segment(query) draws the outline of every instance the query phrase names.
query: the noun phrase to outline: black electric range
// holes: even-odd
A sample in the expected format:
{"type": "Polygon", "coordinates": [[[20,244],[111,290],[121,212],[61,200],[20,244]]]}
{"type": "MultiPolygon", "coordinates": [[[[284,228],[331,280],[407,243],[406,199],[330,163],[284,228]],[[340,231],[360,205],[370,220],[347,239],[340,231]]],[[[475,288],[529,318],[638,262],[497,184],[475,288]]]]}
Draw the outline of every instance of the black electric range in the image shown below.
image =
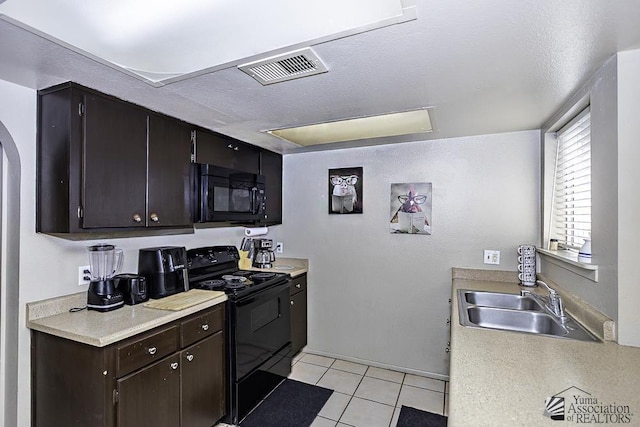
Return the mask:
{"type": "Polygon", "coordinates": [[[291,277],[288,273],[241,270],[238,269],[239,252],[235,246],[211,246],[187,250],[187,265],[189,277],[189,288],[223,291],[227,294],[228,298],[236,300],[251,294],[270,287],[288,282],[291,277]]]}
{"type": "Polygon", "coordinates": [[[246,271],[238,269],[239,252],[235,246],[213,246],[187,250],[187,264],[190,288],[224,291],[228,296],[225,326],[227,353],[227,415],[224,420],[228,423],[237,424],[268,394],[283,380],[290,374],[292,354],[290,330],[290,304],[289,287],[290,275],[286,273],[246,271]]]}

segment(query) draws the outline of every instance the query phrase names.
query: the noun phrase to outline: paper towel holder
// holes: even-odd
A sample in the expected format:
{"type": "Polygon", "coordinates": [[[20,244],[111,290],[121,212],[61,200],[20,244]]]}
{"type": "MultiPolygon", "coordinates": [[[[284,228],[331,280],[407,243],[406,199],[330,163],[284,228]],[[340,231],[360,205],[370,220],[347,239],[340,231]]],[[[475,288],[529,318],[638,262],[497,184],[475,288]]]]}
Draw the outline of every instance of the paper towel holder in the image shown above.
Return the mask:
{"type": "Polygon", "coordinates": [[[268,232],[268,227],[264,226],[266,227],[245,228],[244,233],[246,237],[252,237],[266,235],[268,232]]]}

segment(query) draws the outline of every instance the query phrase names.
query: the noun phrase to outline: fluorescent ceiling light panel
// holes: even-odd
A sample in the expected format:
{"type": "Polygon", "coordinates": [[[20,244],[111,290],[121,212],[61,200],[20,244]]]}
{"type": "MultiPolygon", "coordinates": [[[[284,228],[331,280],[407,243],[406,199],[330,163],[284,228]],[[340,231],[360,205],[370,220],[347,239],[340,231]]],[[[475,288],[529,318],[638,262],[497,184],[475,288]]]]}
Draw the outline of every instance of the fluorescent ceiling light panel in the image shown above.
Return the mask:
{"type": "Polygon", "coordinates": [[[80,53],[142,77],[150,82],[160,82],[181,76],[228,67],[266,53],[296,48],[397,23],[415,19],[415,0],[278,0],[266,1],[244,0],[89,0],[7,0],[0,4],[0,18],[4,19],[80,53]]]}
{"type": "Polygon", "coordinates": [[[392,113],[374,116],[369,116],[289,128],[280,129],[267,131],[268,133],[293,143],[303,146],[385,137],[431,132],[433,130],[429,113],[429,109],[423,109],[392,113]]]}

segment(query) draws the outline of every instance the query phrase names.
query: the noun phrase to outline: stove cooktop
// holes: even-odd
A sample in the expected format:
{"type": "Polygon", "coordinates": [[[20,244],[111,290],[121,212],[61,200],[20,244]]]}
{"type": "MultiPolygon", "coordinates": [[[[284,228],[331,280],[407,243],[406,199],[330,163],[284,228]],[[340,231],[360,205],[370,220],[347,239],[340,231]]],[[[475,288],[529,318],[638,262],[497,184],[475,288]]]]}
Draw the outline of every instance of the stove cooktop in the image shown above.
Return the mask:
{"type": "Polygon", "coordinates": [[[208,290],[224,291],[231,298],[239,298],[261,290],[287,282],[291,276],[287,273],[262,272],[239,270],[237,266],[239,255],[237,248],[233,246],[212,246],[187,250],[187,262],[190,288],[196,288],[208,290]]]}

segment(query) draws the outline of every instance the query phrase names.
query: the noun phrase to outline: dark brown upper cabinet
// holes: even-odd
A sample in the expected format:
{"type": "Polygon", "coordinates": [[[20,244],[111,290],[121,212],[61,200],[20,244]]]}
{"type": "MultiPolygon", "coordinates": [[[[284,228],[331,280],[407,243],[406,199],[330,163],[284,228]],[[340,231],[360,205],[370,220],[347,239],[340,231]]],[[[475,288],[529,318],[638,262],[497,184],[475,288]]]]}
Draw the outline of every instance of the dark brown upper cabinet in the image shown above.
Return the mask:
{"type": "Polygon", "coordinates": [[[259,174],[260,170],[260,149],[254,146],[247,144],[226,136],[209,131],[198,129],[195,134],[194,157],[196,163],[210,164],[240,171],[259,174]]]}
{"type": "Polygon", "coordinates": [[[282,223],[282,155],[263,149],[260,153],[260,174],[265,176],[266,194],[266,219],[260,222],[265,225],[274,225],[282,223]]]}
{"type": "Polygon", "coordinates": [[[66,83],[38,92],[37,213],[37,231],[52,234],[110,232],[134,230],[192,228],[190,197],[191,126],[178,120],[170,118],[72,83],[66,83]]]}

